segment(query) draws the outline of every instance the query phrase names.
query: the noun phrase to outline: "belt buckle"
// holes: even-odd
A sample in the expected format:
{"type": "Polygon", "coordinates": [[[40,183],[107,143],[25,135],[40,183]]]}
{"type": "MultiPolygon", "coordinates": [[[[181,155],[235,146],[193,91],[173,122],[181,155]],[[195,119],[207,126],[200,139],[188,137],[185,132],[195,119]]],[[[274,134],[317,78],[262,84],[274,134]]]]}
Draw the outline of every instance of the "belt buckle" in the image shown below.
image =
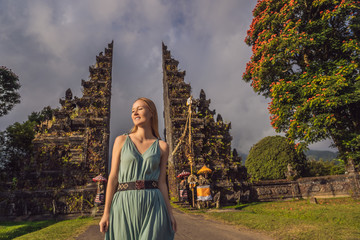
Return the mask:
{"type": "Polygon", "coordinates": [[[145,189],[145,181],[143,180],[138,180],[135,182],[135,186],[137,190],[145,189]]]}

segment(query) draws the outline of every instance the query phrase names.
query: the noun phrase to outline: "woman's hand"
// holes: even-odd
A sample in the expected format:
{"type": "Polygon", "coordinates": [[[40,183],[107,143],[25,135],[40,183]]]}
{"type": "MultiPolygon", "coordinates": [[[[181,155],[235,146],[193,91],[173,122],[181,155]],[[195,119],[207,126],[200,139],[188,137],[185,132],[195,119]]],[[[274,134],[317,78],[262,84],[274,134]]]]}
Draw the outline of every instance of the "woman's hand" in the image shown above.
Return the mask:
{"type": "Polygon", "coordinates": [[[100,232],[104,233],[108,231],[109,221],[109,215],[106,215],[104,214],[101,219],[99,223],[100,228],[100,232]]]}
{"type": "Polygon", "coordinates": [[[171,213],[170,218],[172,226],[172,227],[175,233],[177,230],[177,228],[176,221],[173,215],[171,213]]]}

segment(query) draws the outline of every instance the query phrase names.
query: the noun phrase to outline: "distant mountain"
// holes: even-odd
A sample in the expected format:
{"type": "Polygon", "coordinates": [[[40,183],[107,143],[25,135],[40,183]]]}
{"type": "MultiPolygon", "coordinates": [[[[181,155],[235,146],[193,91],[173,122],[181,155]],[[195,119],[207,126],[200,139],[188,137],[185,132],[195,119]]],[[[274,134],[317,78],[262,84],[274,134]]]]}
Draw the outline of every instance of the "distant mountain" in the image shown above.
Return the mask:
{"type": "MultiPolygon", "coordinates": [[[[319,160],[320,158],[324,160],[325,161],[330,161],[337,158],[338,154],[338,152],[327,151],[313,150],[312,151],[311,149],[306,152],[305,153],[305,154],[309,160],[310,159],[319,160]]],[[[248,154],[243,153],[239,151],[238,152],[242,159],[242,164],[244,164],[248,154]]]]}
{"type": "Polygon", "coordinates": [[[247,154],[240,152],[239,151],[239,155],[242,159],[242,161],[241,161],[244,166],[245,162],[245,161],[247,157],[247,154]]]}
{"type": "Polygon", "coordinates": [[[320,158],[324,160],[325,161],[330,161],[337,158],[338,154],[338,152],[326,151],[313,150],[309,150],[304,154],[306,155],[308,159],[320,160],[320,158]]]}

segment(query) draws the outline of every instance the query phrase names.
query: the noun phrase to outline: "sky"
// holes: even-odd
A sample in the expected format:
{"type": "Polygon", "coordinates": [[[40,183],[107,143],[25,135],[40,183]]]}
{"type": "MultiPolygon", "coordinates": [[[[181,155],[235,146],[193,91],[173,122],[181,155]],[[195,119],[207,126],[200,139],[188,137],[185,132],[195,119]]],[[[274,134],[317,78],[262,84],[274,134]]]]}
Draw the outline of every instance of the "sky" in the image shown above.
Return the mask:
{"type": "MultiPolygon", "coordinates": [[[[192,96],[199,98],[200,89],[204,89],[207,98],[211,99],[210,109],[216,109],[216,113],[220,113],[225,121],[231,122],[232,147],[247,155],[251,147],[264,137],[277,134],[271,126],[267,106],[268,100],[252,91],[250,84],[243,81],[242,77],[246,64],[250,59],[252,49],[243,42],[252,19],[252,11],[256,4],[255,0],[135,0],[61,0],[40,0],[24,1],[0,0],[0,65],[10,68],[19,76],[21,101],[9,114],[0,118],[0,130],[2,131],[12,123],[26,121],[29,114],[34,111],[41,111],[45,106],[60,107],[59,99],[64,97],[66,89],[71,88],[74,96],[81,97],[81,79],[89,80],[89,66],[95,64],[95,57],[114,39],[111,114],[111,145],[117,136],[129,131],[132,125],[131,116],[131,104],[139,97],[147,97],[153,100],[158,108],[159,118],[159,128],[162,136],[164,125],[163,117],[162,58],[161,43],[165,43],[175,59],[179,61],[179,68],[186,71],[185,82],[192,84],[192,96]]],[[[325,141],[309,146],[315,150],[329,150],[330,141],[325,141]]]]}

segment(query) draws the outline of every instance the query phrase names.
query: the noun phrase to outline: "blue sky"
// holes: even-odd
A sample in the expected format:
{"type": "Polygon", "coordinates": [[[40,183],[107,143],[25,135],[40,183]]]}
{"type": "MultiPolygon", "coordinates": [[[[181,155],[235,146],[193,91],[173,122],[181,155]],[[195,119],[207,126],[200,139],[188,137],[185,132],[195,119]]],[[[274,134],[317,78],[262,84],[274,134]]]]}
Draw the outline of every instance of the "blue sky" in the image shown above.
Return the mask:
{"type": "MultiPolygon", "coordinates": [[[[195,0],[191,1],[131,0],[81,0],[73,1],[69,0],[55,1],[42,0],[22,1],[0,0],[0,64],[12,69],[20,77],[22,102],[7,115],[0,119],[0,130],[4,130],[9,125],[16,121],[23,122],[32,111],[40,111],[44,106],[59,107],[59,98],[63,97],[67,88],[71,88],[75,96],[81,97],[81,79],[89,79],[88,66],[95,64],[95,57],[114,39],[113,79],[111,115],[111,143],[117,135],[128,131],[131,127],[130,111],[133,101],[137,98],[143,96],[153,99],[158,108],[160,120],[160,129],[163,129],[163,118],[161,52],[161,42],[165,43],[175,59],[180,61],[179,67],[186,72],[185,82],[191,83],[194,98],[198,98],[201,89],[205,90],[207,97],[211,99],[211,108],[222,115],[224,120],[232,123],[233,147],[246,154],[252,145],[264,137],[276,134],[270,125],[267,109],[267,99],[254,93],[249,84],[242,81],[242,74],[251,55],[251,49],[243,42],[252,19],[252,11],[257,1],[241,0],[195,0]]],[[[312,149],[323,150],[328,149],[329,142],[325,141],[311,146],[312,149]]]]}

